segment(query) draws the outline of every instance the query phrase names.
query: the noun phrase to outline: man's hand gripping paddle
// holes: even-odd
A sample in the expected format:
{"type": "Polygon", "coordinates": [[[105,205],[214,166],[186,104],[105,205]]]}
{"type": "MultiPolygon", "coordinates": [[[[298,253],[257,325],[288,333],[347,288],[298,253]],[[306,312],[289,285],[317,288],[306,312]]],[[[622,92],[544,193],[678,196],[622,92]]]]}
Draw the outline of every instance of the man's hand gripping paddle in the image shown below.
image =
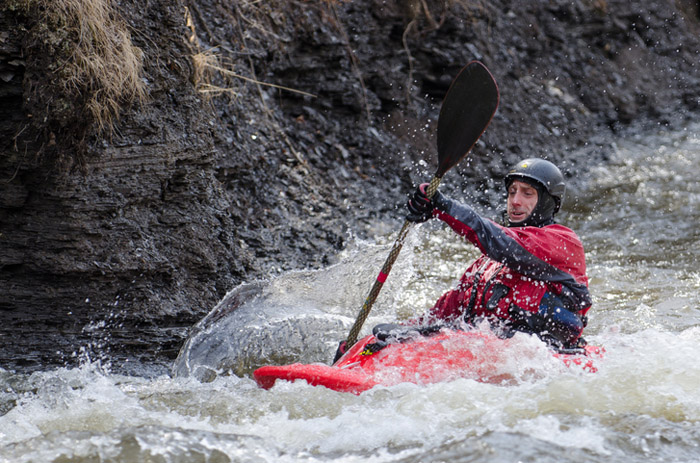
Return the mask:
{"type": "MultiPolygon", "coordinates": [[[[427,190],[427,196],[432,197],[436,192],[444,174],[462,160],[472,148],[489,124],[498,107],[499,99],[498,87],[492,75],[484,65],[477,61],[472,61],[463,68],[451,84],[443,101],[438,121],[437,135],[438,167],[427,190]]],[[[347,338],[339,347],[335,357],[334,363],[357,342],[358,335],[401,249],[413,222],[406,220],[386,260],[369,293],[347,338]]]]}

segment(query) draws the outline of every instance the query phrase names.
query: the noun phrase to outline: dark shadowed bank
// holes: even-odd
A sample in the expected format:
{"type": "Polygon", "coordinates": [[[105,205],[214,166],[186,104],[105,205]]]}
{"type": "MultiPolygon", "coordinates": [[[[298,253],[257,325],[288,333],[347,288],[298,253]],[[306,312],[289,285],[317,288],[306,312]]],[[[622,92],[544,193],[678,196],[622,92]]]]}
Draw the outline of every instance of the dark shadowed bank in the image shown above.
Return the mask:
{"type": "Polygon", "coordinates": [[[531,1],[401,0],[217,1],[3,0],[0,13],[0,368],[32,368],[75,361],[79,346],[96,346],[129,356],[168,360],[175,354],[187,327],[202,317],[235,285],[290,269],[329,265],[350,233],[361,236],[374,221],[400,220],[400,205],[414,183],[429,178],[435,158],[434,132],[441,99],[459,68],[472,59],[482,60],[494,74],[501,88],[501,106],[493,122],[467,162],[449,174],[445,189],[467,188],[478,202],[494,201],[494,195],[480,194],[515,159],[532,155],[549,157],[583,181],[587,166],[604,162],[614,136],[627,130],[675,124],[698,113],[700,15],[697,2],[688,0],[577,0],[531,1]]]}

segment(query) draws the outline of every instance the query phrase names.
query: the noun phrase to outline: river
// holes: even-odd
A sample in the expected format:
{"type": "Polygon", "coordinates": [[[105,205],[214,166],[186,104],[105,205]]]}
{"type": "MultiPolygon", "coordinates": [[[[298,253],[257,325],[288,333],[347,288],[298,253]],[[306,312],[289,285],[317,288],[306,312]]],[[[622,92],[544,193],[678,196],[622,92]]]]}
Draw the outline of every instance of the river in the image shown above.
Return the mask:
{"type": "MultiPolygon", "coordinates": [[[[610,165],[593,170],[590,183],[571,191],[559,220],[578,232],[586,248],[594,304],[585,337],[607,351],[597,373],[542,365],[536,374],[522,374],[522,363],[532,359],[514,359],[512,375],[516,379],[505,384],[485,384],[467,378],[428,386],[404,384],[353,395],[298,383],[280,383],[270,390],[259,389],[249,375],[256,366],[287,361],[329,362],[338,340],[345,336],[394,237],[385,233],[371,243],[353,239],[334,265],[321,271],[289,272],[270,282],[253,282],[236,289],[198,326],[169,375],[150,365],[126,368],[107,359],[87,356],[79,367],[49,369],[28,373],[0,370],[0,462],[401,462],[700,462],[700,268],[700,126],[688,126],[684,131],[656,133],[618,141],[610,165]]],[[[405,318],[424,310],[461,275],[466,261],[476,257],[475,251],[438,224],[428,223],[414,229],[366,325],[405,318]]]]}

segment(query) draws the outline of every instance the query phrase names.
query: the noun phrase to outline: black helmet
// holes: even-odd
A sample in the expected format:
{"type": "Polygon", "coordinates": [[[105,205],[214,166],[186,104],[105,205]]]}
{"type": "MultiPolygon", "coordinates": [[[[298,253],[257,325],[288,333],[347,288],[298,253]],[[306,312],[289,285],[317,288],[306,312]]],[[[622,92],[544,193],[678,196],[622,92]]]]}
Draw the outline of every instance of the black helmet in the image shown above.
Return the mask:
{"type": "Polygon", "coordinates": [[[541,226],[553,222],[553,215],[559,210],[565,194],[565,182],[561,171],[552,163],[544,159],[530,158],[519,162],[510,169],[504,180],[507,190],[513,181],[517,179],[525,181],[537,189],[539,194],[538,203],[530,217],[521,223],[513,224],[518,226],[531,225],[541,226]]]}

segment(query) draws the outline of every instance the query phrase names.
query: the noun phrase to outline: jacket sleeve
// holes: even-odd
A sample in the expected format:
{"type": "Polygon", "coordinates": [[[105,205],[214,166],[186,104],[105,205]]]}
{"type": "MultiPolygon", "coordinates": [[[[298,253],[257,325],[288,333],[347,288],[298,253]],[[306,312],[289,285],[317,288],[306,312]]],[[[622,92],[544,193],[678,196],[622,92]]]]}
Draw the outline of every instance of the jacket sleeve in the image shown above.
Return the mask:
{"type": "Polygon", "coordinates": [[[585,312],[590,307],[591,302],[585,270],[585,257],[582,244],[573,231],[560,225],[552,225],[544,227],[524,227],[506,228],[480,216],[470,207],[445,198],[441,210],[435,210],[434,215],[444,221],[456,232],[477,246],[482,253],[494,260],[527,277],[560,285],[562,291],[561,296],[572,310],[585,312]]]}

